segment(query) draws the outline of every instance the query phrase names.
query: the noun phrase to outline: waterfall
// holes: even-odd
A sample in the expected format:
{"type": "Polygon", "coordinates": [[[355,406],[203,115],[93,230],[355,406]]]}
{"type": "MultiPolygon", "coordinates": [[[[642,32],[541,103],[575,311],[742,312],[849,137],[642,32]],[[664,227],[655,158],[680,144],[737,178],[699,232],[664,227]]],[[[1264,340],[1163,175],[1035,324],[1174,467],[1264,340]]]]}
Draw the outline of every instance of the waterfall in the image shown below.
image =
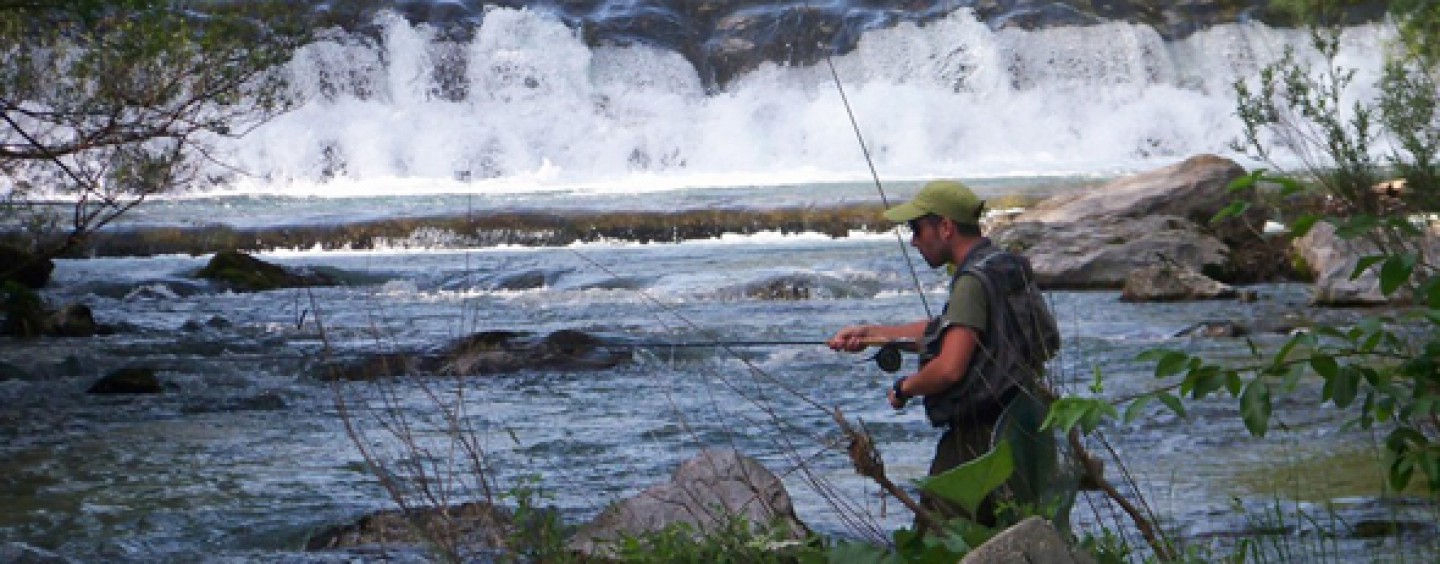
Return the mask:
{"type": "MultiPolygon", "coordinates": [[[[379,35],[329,34],[300,50],[289,66],[297,108],[224,147],[230,161],[249,174],[236,179],[229,191],[329,196],[439,192],[504,193],[583,188],[603,192],[637,192],[678,187],[865,180],[870,174],[829,67],[767,64],[708,94],[692,65],[678,53],[640,45],[588,47],[576,31],[548,14],[531,10],[490,9],[471,37],[459,41],[390,13],[378,16],[379,35]]],[[[1307,32],[1248,23],[1215,26],[1170,42],[1147,26],[1120,23],[1030,31],[990,28],[965,9],[924,25],[906,23],[865,34],[854,50],[831,60],[879,173],[885,179],[1106,175],[1164,165],[1200,152],[1243,158],[1229,147],[1242,131],[1234,112],[1233,81],[1251,79],[1288,46],[1307,46],[1307,32]]],[[[1357,86],[1372,88],[1381,66],[1382,25],[1348,29],[1340,62],[1358,71],[1357,86]]]]}

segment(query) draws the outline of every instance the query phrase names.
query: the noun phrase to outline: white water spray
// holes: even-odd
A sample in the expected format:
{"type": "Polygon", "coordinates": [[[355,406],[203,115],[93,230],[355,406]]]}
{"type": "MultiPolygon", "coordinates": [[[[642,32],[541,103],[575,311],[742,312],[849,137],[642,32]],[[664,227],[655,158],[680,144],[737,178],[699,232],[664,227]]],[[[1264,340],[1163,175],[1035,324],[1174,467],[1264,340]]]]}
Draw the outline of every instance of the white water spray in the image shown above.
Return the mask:
{"type": "MultiPolygon", "coordinates": [[[[574,31],[538,12],[494,9],[466,45],[439,41],[427,26],[412,26],[396,15],[382,16],[380,44],[344,35],[321,41],[302,49],[290,67],[303,105],[228,147],[235,162],[254,176],[238,179],[232,191],[327,196],[456,192],[488,194],[570,189],[608,193],[629,193],[694,186],[865,180],[869,173],[827,68],[765,65],[715,95],[706,95],[693,67],[678,54],[642,47],[586,47],[574,31]]],[[[1106,175],[1160,166],[1200,153],[1235,155],[1228,145],[1240,132],[1231,84],[1252,77],[1288,45],[1305,45],[1305,32],[1245,24],[1220,26],[1168,44],[1149,27],[1120,24],[1027,31],[993,31],[963,10],[924,26],[908,24],[868,33],[853,52],[833,59],[879,171],[886,180],[938,177],[981,178],[1042,175],[1106,175]]],[[[1349,30],[1341,62],[1360,71],[1356,86],[1370,87],[1381,66],[1379,25],[1349,30]]]]}

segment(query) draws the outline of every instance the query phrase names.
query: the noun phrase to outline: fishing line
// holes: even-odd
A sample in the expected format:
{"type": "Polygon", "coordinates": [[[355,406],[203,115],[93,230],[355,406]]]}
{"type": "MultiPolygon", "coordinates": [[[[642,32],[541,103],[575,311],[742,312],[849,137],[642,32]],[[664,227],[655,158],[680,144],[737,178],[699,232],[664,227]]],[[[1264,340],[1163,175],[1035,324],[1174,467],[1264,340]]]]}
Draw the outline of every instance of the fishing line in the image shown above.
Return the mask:
{"type": "MultiPolygon", "coordinates": [[[[825,59],[847,115],[880,197],[883,206],[888,209],[890,205],[867,145],[864,139],[856,118],[831,57],[827,49],[825,59]]],[[[926,313],[927,318],[933,317],[932,311],[920,280],[912,258],[906,247],[903,237],[897,228],[896,237],[918,296],[926,313]]]]}

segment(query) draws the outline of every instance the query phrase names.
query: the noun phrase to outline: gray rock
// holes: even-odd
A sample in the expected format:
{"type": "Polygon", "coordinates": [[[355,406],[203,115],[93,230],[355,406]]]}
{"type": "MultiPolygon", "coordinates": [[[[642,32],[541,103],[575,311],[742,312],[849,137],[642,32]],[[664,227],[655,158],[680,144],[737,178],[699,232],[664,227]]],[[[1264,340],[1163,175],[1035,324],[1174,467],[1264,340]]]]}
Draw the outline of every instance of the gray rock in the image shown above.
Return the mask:
{"type": "Polygon", "coordinates": [[[1239,217],[1213,229],[1207,222],[1237,196],[1228,191],[1228,184],[1245,171],[1231,160],[1211,155],[1200,155],[1171,166],[1120,179],[1081,194],[1052,198],[991,229],[992,238],[1005,247],[1024,252],[1031,260],[1039,283],[1046,288],[1121,288],[1131,270],[1167,262],[1204,273],[1226,272],[1231,268],[1226,240],[1244,240],[1251,232],[1245,224],[1261,221],[1259,217],[1239,217]]]}
{"type": "MultiPolygon", "coordinates": [[[[1371,243],[1363,239],[1340,239],[1334,226],[1324,221],[1314,225],[1306,235],[1293,241],[1293,250],[1314,277],[1312,304],[1324,306],[1366,306],[1381,305],[1393,302],[1404,303],[1411,301],[1413,297],[1403,289],[1388,298],[1381,292],[1377,266],[1367,270],[1354,280],[1350,277],[1362,257],[1376,254],[1379,250],[1371,243]]],[[[1427,230],[1423,244],[1427,256],[1440,256],[1440,224],[1431,223],[1427,230]]]]}
{"type": "Polygon", "coordinates": [[[1073,549],[1059,532],[1047,521],[1038,516],[1028,518],[1013,526],[968,553],[960,560],[960,564],[1008,564],[1017,563],[1040,564],[1094,564],[1094,559],[1086,553],[1073,549]]]}
{"type": "Polygon", "coordinates": [[[1118,219],[1111,221],[1057,222],[1050,223],[1018,221],[992,238],[1003,247],[1023,252],[1032,262],[1037,281],[1043,288],[1121,288],[1132,270],[1168,262],[1199,271],[1223,268],[1226,262],[1226,247],[1220,240],[1206,234],[1193,222],[1174,216],[1152,216],[1135,219],[1118,219]]]}
{"type": "Polygon", "coordinates": [[[588,556],[601,557],[611,554],[610,543],[623,537],[659,531],[671,525],[686,523],[701,536],[715,531],[733,517],[743,518],[754,527],[767,528],[785,533],[789,538],[799,540],[806,536],[808,529],[794,513],[792,501],[779,478],[758,462],[733,450],[706,449],[680,466],[670,482],[652,486],[632,497],[615,503],[590,522],[582,526],[568,543],[570,549],[588,556]]]}
{"type": "Polygon", "coordinates": [[[1126,280],[1121,297],[1122,301],[1135,302],[1178,301],[1233,298],[1237,296],[1236,290],[1231,286],[1219,282],[1191,269],[1167,265],[1156,265],[1144,267],[1131,271],[1126,280]]]}

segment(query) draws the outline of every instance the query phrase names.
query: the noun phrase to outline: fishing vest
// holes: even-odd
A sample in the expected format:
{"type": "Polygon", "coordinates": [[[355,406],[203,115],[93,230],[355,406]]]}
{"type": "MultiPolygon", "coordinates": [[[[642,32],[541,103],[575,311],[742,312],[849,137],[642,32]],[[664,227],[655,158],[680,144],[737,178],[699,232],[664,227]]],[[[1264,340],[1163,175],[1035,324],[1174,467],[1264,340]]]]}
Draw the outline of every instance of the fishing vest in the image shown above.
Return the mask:
{"type": "MultiPolygon", "coordinates": [[[[927,416],[934,427],[952,426],[956,421],[992,422],[999,417],[1007,402],[1018,392],[1033,388],[1043,377],[1045,365],[1059,350],[1059,330],[1042,294],[1034,281],[1033,270],[1025,257],[1000,249],[985,238],[967,254],[950,281],[951,291],[961,276],[973,276],[981,283],[987,303],[986,327],[962,379],[948,390],[923,397],[927,416]]],[[[948,300],[942,313],[928,323],[920,344],[920,362],[922,366],[939,354],[942,335],[949,325],[944,316],[950,305],[948,300]]]]}

